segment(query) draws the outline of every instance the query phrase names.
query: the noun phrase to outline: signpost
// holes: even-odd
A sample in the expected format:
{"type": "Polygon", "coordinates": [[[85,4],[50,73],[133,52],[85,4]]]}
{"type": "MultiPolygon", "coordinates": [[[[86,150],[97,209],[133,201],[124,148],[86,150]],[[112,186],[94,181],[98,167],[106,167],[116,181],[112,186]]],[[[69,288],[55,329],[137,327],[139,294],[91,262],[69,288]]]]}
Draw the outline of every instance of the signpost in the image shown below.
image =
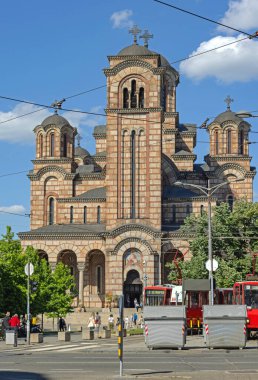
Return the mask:
{"type": "Polygon", "coordinates": [[[25,273],[28,277],[27,278],[27,345],[30,345],[30,275],[32,275],[34,271],[34,267],[32,263],[31,264],[30,262],[26,264],[24,269],[25,273]]]}
{"type": "Polygon", "coordinates": [[[118,355],[120,362],[120,377],[124,376],[123,375],[123,317],[124,301],[124,297],[122,294],[119,299],[119,316],[118,335],[118,355]]]}
{"type": "Polygon", "coordinates": [[[210,259],[206,261],[205,266],[206,264],[206,268],[209,272],[210,270],[211,272],[211,267],[214,272],[215,271],[218,269],[218,261],[214,259],[212,261],[212,265],[213,263],[212,268],[211,265],[211,261],[210,259]]]}

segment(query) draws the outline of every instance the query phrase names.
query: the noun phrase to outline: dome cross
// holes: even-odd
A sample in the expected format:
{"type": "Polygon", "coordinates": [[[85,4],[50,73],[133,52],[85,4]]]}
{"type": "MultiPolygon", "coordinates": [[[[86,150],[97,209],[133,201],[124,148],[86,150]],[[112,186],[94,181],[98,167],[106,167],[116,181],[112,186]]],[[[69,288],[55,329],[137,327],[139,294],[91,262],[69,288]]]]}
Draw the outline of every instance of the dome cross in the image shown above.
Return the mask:
{"type": "Polygon", "coordinates": [[[152,38],[153,38],[153,34],[150,34],[148,30],[146,30],[145,29],[144,34],[142,34],[139,38],[145,39],[144,40],[144,45],[147,49],[148,47],[148,40],[152,38]]]}
{"type": "Polygon", "coordinates": [[[227,110],[230,110],[230,105],[234,100],[231,98],[230,98],[229,94],[225,99],[226,100],[224,100],[227,105],[227,110]]]}
{"type": "Polygon", "coordinates": [[[142,31],[143,30],[139,29],[137,25],[134,25],[130,30],[129,28],[129,33],[133,35],[134,37],[134,44],[137,44],[137,35],[141,33],[142,31]]]}

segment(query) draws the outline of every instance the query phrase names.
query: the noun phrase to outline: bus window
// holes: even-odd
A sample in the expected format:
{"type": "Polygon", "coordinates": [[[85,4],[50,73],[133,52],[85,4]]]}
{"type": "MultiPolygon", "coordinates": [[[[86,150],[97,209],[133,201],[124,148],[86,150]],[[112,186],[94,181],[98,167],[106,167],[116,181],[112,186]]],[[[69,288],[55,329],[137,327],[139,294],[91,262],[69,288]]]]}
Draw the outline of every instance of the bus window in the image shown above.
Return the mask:
{"type": "Polygon", "coordinates": [[[157,306],[164,305],[164,302],[165,290],[150,290],[145,289],[145,305],[150,306],[157,306]]]}
{"type": "Polygon", "coordinates": [[[240,287],[240,285],[236,285],[235,288],[235,303],[238,304],[242,304],[242,299],[241,294],[242,296],[241,292],[242,294],[240,287]]]}
{"type": "Polygon", "coordinates": [[[244,299],[245,303],[247,306],[251,306],[253,308],[258,308],[258,285],[244,285],[244,299]]]}

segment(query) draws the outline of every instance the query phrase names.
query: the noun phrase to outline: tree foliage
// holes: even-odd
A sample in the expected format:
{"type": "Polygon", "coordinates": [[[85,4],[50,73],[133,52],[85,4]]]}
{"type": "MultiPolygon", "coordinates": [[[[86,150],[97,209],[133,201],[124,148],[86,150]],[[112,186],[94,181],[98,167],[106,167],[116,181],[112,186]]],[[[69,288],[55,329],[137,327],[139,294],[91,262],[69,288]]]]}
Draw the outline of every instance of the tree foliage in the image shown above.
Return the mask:
{"type": "Polygon", "coordinates": [[[73,279],[69,272],[69,269],[62,264],[58,264],[55,271],[52,272],[46,260],[40,258],[36,250],[32,247],[28,247],[23,252],[20,242],[12,238],[14,237],[10,227],[7,227],[7,231],[0,243],[0,312],[4,313],[9,310],[12,313],[24,314],[27,310],[27,294],[28,278],[24,270],[26,264],[30,262],[34,267],[34,271],[30,278],[33,281],[37,283],[37,287],[36,291],[30,293],[30,311],[32,315],[36,315],[40,313],[51,312],[64,315],[71,310],[72,296],[71,290],[74,288],[73,279]]]}
{"type": "MultiPolygon", "coordinates": [[[[251,203],[244,200],[240,200],[234,204],[234,208],[232,212],[227,203],[223,203],[213,209],[212,224],[212,249],[213,257],[218,261],[219,266],[214,275],[217,287],[231,287],[235,281],[240,280],[245,278],[247,274],[252,273],[252,256],[254,252],[258,252],[258,203],[251,203]]],[[[182,261],[178,263],[182,273],[182,278],[208,278],[208,272],[205,267],[205,263],[208,258],[208,219],[206,213],[201,216],[191,215],[186,219],[181,231],[189,235],[195,235],[194,239],[190,241],[190,246],[192,257],[190,261],[182,261]]],[[[171,270],[170,275],[170,280],[178,280],[178,273],[175,264],[169,264],[171,270]]],[[[254,271],[258,271],[258,261],[254,271]]]]}

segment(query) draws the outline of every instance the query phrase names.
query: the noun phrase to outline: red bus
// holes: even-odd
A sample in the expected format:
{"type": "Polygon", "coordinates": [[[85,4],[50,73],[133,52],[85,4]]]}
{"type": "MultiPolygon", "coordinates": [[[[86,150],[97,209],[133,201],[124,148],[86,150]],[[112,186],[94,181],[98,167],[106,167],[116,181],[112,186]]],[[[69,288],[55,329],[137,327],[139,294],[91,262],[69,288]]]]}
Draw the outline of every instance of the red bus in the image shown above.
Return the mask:
{"type": "MultiPolygon", "coordinates": [[[[144,305],[151,306],[160,306],[182,304],[186,305],[186,309],[187,325],[189,329],[201,329],[203,321],[203,305],[209,305],[209,293],[210,287],[209,280],[204,279],[188,279],[183,281],[183,288],[175,285],[168,285],[148,286],[144,288],[144,305]],[[174,302],[177,294],[177,302],[174,302]]],[[[232,304],[233,292],[233,288],[222,288],[214,290],[214,304],[232,304]]]]}
{"type": "Polygon", "coordinates": [[[247,281],[236,282],[233,287],[233,304],[246,305],[247,307],[247,337],[250,337],[252,331],[258,331],[258,281],[252,281],[247,280],[247,281]]]}
{"type": "Polygon", "coordinates": [[[176,305],[181,305],[182,303],[182,286],[171,284],[168,285],[164,285],[148,286],[144,288],[144,305],[151,306],[155,306],[176,305]]]}

